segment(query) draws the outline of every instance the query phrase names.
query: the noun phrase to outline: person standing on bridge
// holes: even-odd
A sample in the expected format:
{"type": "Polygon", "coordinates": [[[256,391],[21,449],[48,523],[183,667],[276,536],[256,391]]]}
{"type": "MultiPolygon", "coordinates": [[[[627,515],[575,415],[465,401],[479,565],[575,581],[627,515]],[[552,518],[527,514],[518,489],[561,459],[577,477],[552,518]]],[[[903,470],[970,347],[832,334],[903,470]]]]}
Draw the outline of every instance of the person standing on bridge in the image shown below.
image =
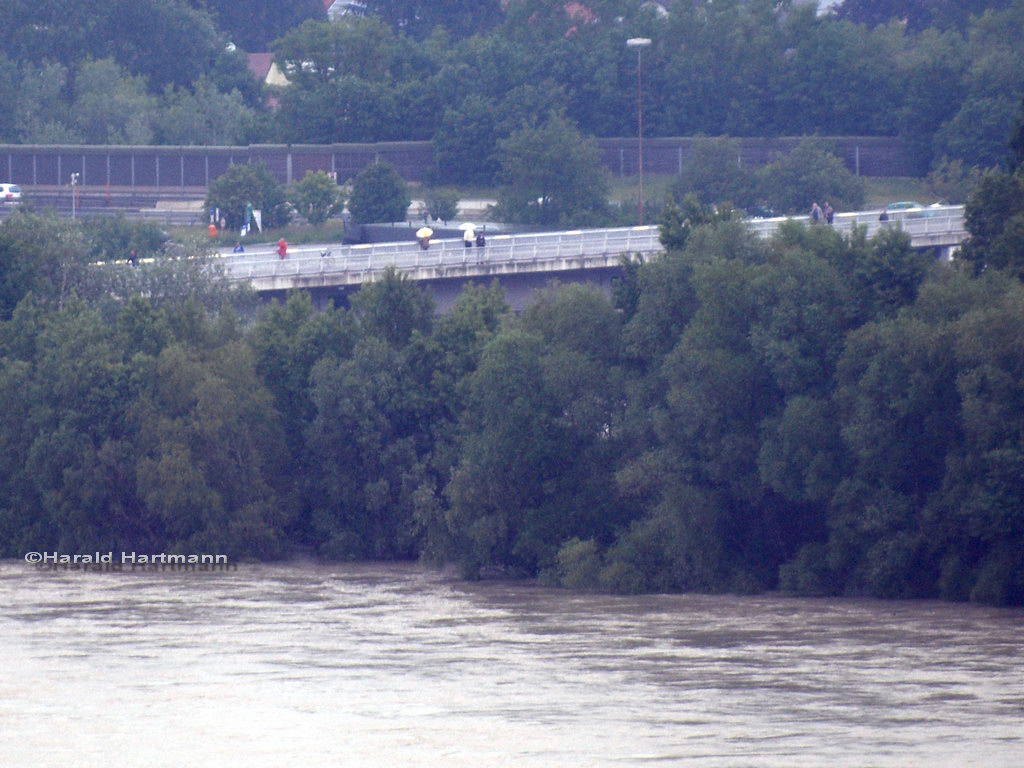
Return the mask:
{"type": "Polygon", "coordinates": [[[815,224],[819,223],[822,217],[822,211],[817,202],[815,201],[812,205],[810,213],[811,224],[815,224]]]}
{"type": "Polygon", "coordinates": [[[282,237],[278,242],[277,247],[278,245],[278,253],[279,259],[283,260],[286,258],[287,254],[288,245],[285,239],[282,237]]]}
{"type": "Polygon", "coordinates": [[[823,212],[824,217],[827,224],[832,225],[834,218],[834,210],[828,202],[826,201],[824,205],[823,212]]]}

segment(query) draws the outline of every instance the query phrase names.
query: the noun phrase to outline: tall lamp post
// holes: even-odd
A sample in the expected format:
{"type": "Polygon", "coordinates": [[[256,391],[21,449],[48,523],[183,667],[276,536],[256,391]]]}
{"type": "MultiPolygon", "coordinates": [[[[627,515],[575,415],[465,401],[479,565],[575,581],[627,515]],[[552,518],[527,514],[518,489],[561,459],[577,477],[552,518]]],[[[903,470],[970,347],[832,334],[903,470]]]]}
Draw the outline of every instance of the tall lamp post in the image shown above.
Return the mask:
{"type": "Polygon", "coordinates": [[[627,47],[636,49],[637,53],[637,114],[638,148],[639,190],[639,197],[638,208],[640,225],[644,224],[644,168],[643,135],[642,81],[642,50],[651,45],[651,40],[647,38],[631,38],[626,41],[627,47]]]}
{"type": "Polygon", "coordinates": [[[72,199],[72,220],[76,220],[77,187],[80,181],[80,174],[74,171],[70,176],[70,183],[72,199]]]}

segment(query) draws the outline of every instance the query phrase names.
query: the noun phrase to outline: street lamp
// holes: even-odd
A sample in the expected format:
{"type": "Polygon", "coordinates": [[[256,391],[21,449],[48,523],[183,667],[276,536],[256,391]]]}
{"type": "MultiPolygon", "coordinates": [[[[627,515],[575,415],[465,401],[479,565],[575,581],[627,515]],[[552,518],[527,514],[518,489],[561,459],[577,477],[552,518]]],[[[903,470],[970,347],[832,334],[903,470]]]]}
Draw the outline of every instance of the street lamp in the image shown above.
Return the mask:
{"type": "Polygon", "coordinates": [[[80,174],[74,171],[70,176],[70,183],[72,199],[72,220],[76,220],[77,187],[80,182],[80,174]]]}
{"type": "Polygon", "coordinates": [[[643,120],[642,97],[642,50],[651,45],[651,40],[647,38],[631,38],[626,41],[627,47],[636,49],[637,53],[637,122],[638,138],[639,200],[638,205],[640,226],[644,224],[644,166],[643,143],[643,120]]]}

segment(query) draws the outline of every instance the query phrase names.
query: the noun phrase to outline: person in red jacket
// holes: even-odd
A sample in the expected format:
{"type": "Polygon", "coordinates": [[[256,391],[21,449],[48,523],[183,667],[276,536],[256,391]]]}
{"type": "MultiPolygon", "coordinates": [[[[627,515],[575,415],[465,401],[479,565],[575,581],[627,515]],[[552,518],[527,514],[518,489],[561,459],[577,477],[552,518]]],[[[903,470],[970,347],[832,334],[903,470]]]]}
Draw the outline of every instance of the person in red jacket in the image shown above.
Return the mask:
{"type": "Polygon", "coordinates": [[[287,251],[288,245],[285,239],[281,238],[278,242],[278,254],[280,259],[285,259],[287,255],[287,251]]]}

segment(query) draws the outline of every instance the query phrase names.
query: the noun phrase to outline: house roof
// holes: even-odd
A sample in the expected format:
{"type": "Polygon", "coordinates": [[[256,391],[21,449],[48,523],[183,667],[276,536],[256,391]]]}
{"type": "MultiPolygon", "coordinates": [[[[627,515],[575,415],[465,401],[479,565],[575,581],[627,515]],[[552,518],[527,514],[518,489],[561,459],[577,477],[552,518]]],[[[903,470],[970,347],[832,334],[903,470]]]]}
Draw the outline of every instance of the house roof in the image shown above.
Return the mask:
{"type": "Polygon", "coordinates": [[[268,52],[260,53],[248,53],[248,68],[260,82],[265,80],[273,63],[273,54],[268,52]]]}

